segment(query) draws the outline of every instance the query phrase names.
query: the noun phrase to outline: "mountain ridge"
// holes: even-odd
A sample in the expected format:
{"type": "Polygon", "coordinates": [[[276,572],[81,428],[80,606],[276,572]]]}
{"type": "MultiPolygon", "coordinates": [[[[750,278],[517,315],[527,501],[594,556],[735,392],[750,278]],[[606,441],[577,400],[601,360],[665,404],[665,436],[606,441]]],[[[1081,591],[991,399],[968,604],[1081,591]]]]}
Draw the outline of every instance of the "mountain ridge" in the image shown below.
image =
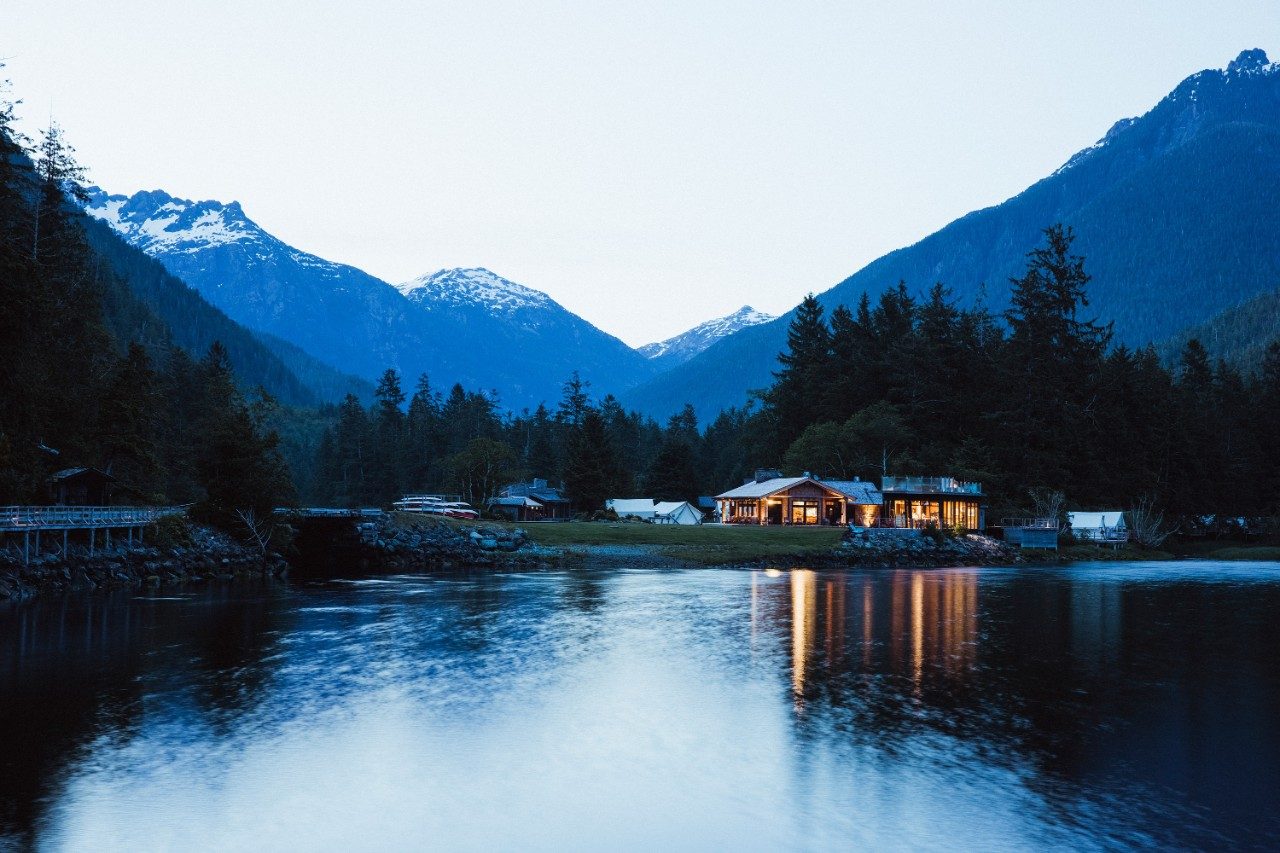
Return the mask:
{"type": "MultiPolygon", "coordinates": [[[[970,212],[920,240],[878,258],[817,297],[829,312],[838,303],[853,307],[864,293],[873,299],[902,280],[917,294],[938,280],[951,288],[957,301],[970,305],[980,300],[997,313],[1007,305],[1009,278],[1020,273],[1043,228],[1058,221],[1073,227],[1092,280],[1089,287],[1090,311],[1105,321],[1115,320],[1116,342],[1137,346],[1162,339],[1275,285],[1280,275],[1280,68],[1258,49],[1243,51],[1225,70],[1211,69],[1191,74],[1142,116],[1117,120],[1097,143],[1070,156],[1061,167],[1004,202],[970,212]]],[[[704,420],[730,406],[745,404],[750,390],[769,385],[793,310],[778,320],[740,331],[629,393],[624,401],[644,412],[661,417],[688,401],[704,420]]]]}
{"type": "Polygon", "coordinates": [[[349,265],[335,263],[287,245],[247,216],[239,203],[182,199],[160,190],[141,191],[130,196],[108,194],[95,186],[85,211],[106,223],[132,245],[141,248],[236,321],[272,340],[287,342],[313,358],[370,381],[391,367],[412,383],[423,372],[439,383],[496,391],[503,403],[514,410],[557,399],[564,381],[575,371],[601,391],[619,391],[653,375],[655,369],[639,353],[539,292],[480,268],[441,270],[396,287],[349,265]]]}
{"type": "Polygon", "coordinates": [[[636,350],[654,362],[655,366],[665,369],[685,362],[699,354],[720,339],[749,327],[772,321],[777,317],[756,310],[747,304],[735,312],[705,321],[681,333],[661,341],[643,345],[636,350]]]}

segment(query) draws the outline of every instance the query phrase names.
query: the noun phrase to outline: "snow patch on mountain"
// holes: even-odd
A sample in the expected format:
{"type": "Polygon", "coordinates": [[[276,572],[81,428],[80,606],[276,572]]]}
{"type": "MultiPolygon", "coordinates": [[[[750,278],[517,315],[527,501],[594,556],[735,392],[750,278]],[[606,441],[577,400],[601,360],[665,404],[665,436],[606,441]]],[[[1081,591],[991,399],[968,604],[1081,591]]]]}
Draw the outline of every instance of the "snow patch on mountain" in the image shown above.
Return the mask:
{"type": "Polygon", "coordinates": [[[667,340],[648,344],[638,348],[639,352],[652,360],[660,359],[675,364],[689,360],[703,351],[719,340],[746,328],[775,320],[775,316],[759,311],[749,306],[744,306],[737,311],[725,316],[707,321],[667,340]]]}
{"type": "Polygon", "coordinates": [[[196,253],[208,248],[233,243],[278,243],[245,215],[237,202],[226,204],[211,200],[197,201],[172,197],[162,191],[143,191],[130,196],[108,194],[99,188],[93,186],[89,191],[89,201],[85,209],[88,214],[104,221],[133,245],[154,256],[175,253],[196,253]]]}
{"type": "Polygon", "coordinates": [[[484,268],[455,268],[442,270],[396,285],[397,289],[409,299],[424,306],[483,307],[495,315],[512,316],[528,311],[564,310],[545,293],[511,281],[484,268]]]}

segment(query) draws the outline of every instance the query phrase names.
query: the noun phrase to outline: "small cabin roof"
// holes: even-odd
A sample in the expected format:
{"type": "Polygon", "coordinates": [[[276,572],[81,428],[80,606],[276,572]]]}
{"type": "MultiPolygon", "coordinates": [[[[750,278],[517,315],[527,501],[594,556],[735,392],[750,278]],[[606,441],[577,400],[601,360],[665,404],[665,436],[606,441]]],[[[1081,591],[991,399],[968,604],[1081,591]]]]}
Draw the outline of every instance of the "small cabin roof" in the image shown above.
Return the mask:
{"type": "Polygon", "coordinates": [[[91,467],[76,467],[64,469],[54,473],[50,479],[55,480],[65,480],[75,478],[81,476],[93,476],[112,481],[116,480],[113,476],[99,469],[91,467]]]}
{"type": "Polygon", "coordinates": [[[1068,512],[1069,525],[1073,528],[1080,529],[1113,528],[1123,524],[1123,510],[1112,510],[1110,511],[1102,511],[1068,512]]]}

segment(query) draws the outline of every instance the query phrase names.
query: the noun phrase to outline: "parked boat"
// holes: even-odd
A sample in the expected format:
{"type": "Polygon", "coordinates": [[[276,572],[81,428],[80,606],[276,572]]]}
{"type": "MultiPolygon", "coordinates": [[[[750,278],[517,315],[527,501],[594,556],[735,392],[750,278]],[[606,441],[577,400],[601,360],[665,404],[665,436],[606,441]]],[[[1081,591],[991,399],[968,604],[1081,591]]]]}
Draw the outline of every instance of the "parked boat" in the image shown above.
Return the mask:
{"type": "Polygon", "coordinates": [[[429,495],[406,495],[392,505],[396,511],[429,514],[461,519],[478,519],[480,513],[464,501],[447,499],[453,496],[429,495]]]}

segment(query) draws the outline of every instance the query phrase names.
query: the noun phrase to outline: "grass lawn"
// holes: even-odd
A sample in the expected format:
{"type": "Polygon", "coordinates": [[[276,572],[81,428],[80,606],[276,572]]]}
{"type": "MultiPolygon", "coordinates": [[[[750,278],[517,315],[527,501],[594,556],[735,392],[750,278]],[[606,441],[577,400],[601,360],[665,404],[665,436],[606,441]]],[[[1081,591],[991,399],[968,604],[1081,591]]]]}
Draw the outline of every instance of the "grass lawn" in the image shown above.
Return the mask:
{"type": "MultiPolygon", "coordinates": [[[[518,524],[485,520],[479,525],[491,528],[523,528],[532,542],[545,547],[584,550],[597,546],[649,547],[666,556],[708,565],[741,563],[770,558],[800,557],[828,553],[840,543],[844,527],[789,527],[666,525],[608,522],[578,522],[518,524]]],[[[430,520],[403,513],[395,513],[397,520],[404,524],[441,523],[474,526],[477,522],[463,522],[434,518],[430,520]]]]}

